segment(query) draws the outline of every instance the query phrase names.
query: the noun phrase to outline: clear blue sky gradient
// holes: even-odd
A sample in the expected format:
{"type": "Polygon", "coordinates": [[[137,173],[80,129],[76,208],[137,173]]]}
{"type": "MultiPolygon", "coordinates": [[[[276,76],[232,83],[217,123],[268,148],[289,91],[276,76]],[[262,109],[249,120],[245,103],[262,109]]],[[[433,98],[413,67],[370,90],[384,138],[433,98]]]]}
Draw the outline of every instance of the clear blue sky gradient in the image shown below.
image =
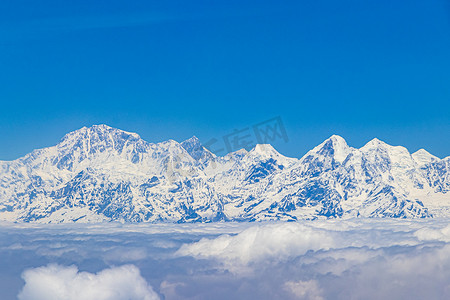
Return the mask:
{"type": "Polygon", "coordinates": [[[195,135],[203,141],[221,137],[231,132],[280,115],[289,137],[288,144],[280,139],[273,144],[282,154],[298,157],[333,134],[342,135],[351,146],[359,147],[375,137],[393,145],[403,145],[412,152],[423,148],[440,157],[450,156],[450,2],[445,0],[311,1],[124,1],[35,1],[5,0],[0,2],[0,160],[9,160],[17,158],[35,149],[54,145],[69,131],[95,124],[104,124],[139,133],[146,141],[155,142],[171,139],[181,141],[195,135]]]}

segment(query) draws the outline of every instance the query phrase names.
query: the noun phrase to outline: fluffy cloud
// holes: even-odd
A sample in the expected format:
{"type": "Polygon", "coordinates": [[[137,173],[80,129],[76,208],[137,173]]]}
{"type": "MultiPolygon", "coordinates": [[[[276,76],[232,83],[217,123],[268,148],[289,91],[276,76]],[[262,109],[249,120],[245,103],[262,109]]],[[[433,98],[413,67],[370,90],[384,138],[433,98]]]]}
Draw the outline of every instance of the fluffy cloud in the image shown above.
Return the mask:
{"type": "Polygon", "coordinates": [[[46,266],[27,270],[21,275],[25,281],[25,286],[18,296],[18,300],[77,300],[81,299],[86,300],[155,300],[160,298],[141,276],[139,271],[134,265],[127,265],[103,270],[95,274],[84,272],[79,272],[76,266],[72,266],[66,267],[54,264],[46,266]]]}
{"type": "Polygon", "coordinates": [[[414,234],[419,240],[423,241],[440,240],[438,241],[450,242],[450,225],[447,226],[442,228],[435,229],[433,228],[424,228],[417,230],[414,234]]]}
{"type": "Polygon", "coordinates": [[[222,235],[214,239],[203,238],[198,243],[187,244],[183,245],[177,252],[178,255],[191,256],[202,258],[217,258],[223,261],[237,261],[244,264],[261,261],[274,260],[281,261],[304,254],[310,250],[328,249],[334,245],[334,241],[330,234],[324,230],[303,225],[296,223],[281,223],[256,226],[249,228],[234,236],[228,235],[222,235]]]}

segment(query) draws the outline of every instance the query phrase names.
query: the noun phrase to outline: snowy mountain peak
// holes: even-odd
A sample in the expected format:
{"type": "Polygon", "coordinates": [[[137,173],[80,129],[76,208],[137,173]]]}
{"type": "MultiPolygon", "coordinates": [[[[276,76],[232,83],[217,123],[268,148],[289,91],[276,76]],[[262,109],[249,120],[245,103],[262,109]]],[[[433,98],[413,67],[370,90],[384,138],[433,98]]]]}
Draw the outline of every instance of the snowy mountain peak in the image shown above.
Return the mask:
{"type": "Polygon", "coordinates": [[[199,139],[195,136],[192,137],[182,142],[181,145],[194,159],[202,163],[206,162],[216,156],[203,146],[199,139]]]}
{"type": "Polygon", "coordinates": [[[332,135],[331,137],[326,140],[331,140],[335,143],[344,143],[346,146],[347,144],[344,138],[338,135],[332,135]]]}
{"type": "Polygon", "coordinates": [[[392,152],[392,151],[400,153],[401,152],[406,155],[410,155],[409,151],[404,147],[402,146],[394,146],[390,145],[387,143],[376,138],[374,138],[367,143],[362,147],[359,149],[363,152],[380,151],[387,151],[392,152]]]}
{"type": "Polygon", "coordinates": [[[352,150],[352,148],[348,146],[345,140],[341,137],[337,135],[333,135],[327,139],[323,142],[310,151],[309,154],[315,153],[317,155],[324,157],[331,157],[337,162],[342,163],[348,155],[352,150]]]}
{"type": "Polygon", "coordinates": [[[81,141],[84,143],[91,143],[89,144],[98,143],[111,142],[123,140],[134,141],[134,142],[140,140],[140,136],[136,133],[133,133],[114,128],[103,124],[99,125],[94,125],[90,127],[83,127],[67,134],[61,139],[60,145],[75,144],[81,141]]]}
{"type": "Polygon", "coordinates": [[[441,160],[437,157],[431,154],[427,151],[424,149],[419,149],[419,150],[413,153],[412,156],[415,161],[420,165],[424,165],[429,163],[438,161],[441,160]]]}
{"type": "Polygon", "coordinates": [[[393,146],[386,143],[376,138],[374,138],[365,145],[359,149],[362,152],[373,156],[376,155],[381,155],[395,157],[406,157],[411,160],[411,156],[409,152],[405,147],[401,146],[393,146]]]}
{"type": "Polygon", "coordinates": [[[57,170],[51,170],[52,166],[59,170],[72,171],[78,171],[93,164],[99,165],[113,161],[112,157],[119,157],[134,164],[138,162],[141,158],[141,154],[146,152],[150,146],[150,144],[141,139],[138,134],[128,132],[105,125],[95,125],[90,127],[85,127],[66,134],[57,145],[50,147],[36,150],[22,158],[19,159],[27,168],[44,170],[55,177],[57,170]]]}
{"type": "Polygon", "coordinates": [[[268,144],[257,144],[249,153],[253,155],[258,155],[271,157],[269,156],[279,156],[280,154],[274,149],[272,145],[268,144]]]}
{"type": "Polygon", "coordinates": [[[377,138],[373,138],[373,139],[366,143],[361,149],[362,150],[367,149],[378,148],[382,147],[389,146],[388,144],[382,141],[377,138]]]}
{"type": "Polygon", "coordinates": [[[182,145],[185,144],[191,144],[200,145],[201,143],[199,139],[198,139],[195,135],[190,138],[186,140],[181,143],[182,145]]]}

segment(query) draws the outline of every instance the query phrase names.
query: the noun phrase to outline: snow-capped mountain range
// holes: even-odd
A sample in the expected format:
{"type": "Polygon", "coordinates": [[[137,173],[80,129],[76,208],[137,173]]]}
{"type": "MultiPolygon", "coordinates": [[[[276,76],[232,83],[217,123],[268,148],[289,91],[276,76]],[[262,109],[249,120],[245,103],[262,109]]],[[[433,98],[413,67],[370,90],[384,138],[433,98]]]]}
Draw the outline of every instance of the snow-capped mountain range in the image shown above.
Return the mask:
{"type": "Polygon", "coordinates": [[[349,147],[342,137],[334,135],[298,159],[285,157],[269,145],[258,145],[250,151],[241,150],[219,157],[208,151],[195,136],[181,143],[171,140],[155,144],[144,141],[138,135],[103,125],[96,125],[89,128],[84,127],[68,134],[56,146],[37,150],[15,161],[0,161],[0,220],[20,222],[86,222],[109,221],[142,222],[198,222],[231,221],[290,220],[325,218],[370,217],[419,218],[450,216],[450,157],[440,159],[421,149],[411,155],[405,147],[389,145],[377,139],[373,139],[360,149],[349,147]]]}

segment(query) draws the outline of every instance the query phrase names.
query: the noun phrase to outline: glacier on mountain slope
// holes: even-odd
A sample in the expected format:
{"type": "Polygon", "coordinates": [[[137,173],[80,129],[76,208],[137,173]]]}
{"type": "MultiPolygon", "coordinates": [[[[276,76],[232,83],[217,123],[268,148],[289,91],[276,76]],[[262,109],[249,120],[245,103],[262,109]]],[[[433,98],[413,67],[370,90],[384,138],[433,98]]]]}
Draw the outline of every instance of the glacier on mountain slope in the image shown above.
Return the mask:
{"type": "Polygon", "coordinates": [[[450,157],[439,159],[422,149],[411,155],[405,147],[389,145],[375,138],[359,149],[349,147],[342,137],[334,135],[307,153],[300,159],[284,157],[270,145],[258,145],[250,151],[240,150],[220,158],[207,150],[195,136],[181,143],[171,140],[155,144],[144,141],[138,135],[103,125],[95,125],[89,128],[84,127],[65,136],[58,145],[35,151],[17,160],[0,162],[0,219],[21,222],[90,222],[109,221],[142,222],[199,222],[234,221],[290,220],[346,217],[370,217],[423,218],[450,215],[450,157]]]}

